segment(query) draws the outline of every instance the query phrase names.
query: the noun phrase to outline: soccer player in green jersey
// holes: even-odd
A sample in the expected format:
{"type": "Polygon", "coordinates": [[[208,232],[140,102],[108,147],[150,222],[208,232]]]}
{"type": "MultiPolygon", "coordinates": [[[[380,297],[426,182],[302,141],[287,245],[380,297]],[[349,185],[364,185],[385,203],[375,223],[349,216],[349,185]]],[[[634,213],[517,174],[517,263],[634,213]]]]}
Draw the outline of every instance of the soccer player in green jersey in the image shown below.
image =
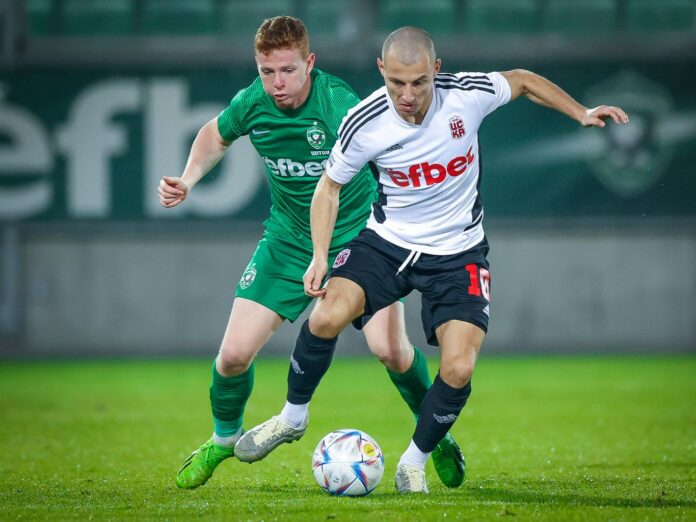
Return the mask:
{"type": "MultiPolygon", "coordinates": [[[[285,319],[294,321],[312,301],[304,292],[303,275],[312,257],[309,211],[313,194],[336,138],[338,126],[349,109],[360,101],[354,91],[343,81],[314,68],[315,55],[309,52],[309,39],[304,24],[294,17],[279,16],[264,21],[256,33],[254,44],[259,77],[248,87],[239,91],[225,110],[201,128],[193,143],[182,177],[163,177],[158,188],[162,205],[169,208],[182,203],[196,184],[217,164],[235,139],[247,134],[263,159],[270,184],[272,205],[263,236],[238,284],[230,316],[219,352],[213,364],[210,396],[214,426],[214,434],[186,460],[176,479],[177,487],[190,490],[204,484],[223,460],[234,455],[234,445],[241,435],[244,409],[253,387],[254,357],[285,319]]],[[[405,330],[403,304],[398,302],[376,314],[363,329],[370,349],[386,367],[388,374],[415,416],[431,383],[424,355],[410,343],[405,330]]],[[[343,190],[329,254],[336,257],[344,245],[363,228],[377,195],[374,179],[367,165],[343,190]]],[[[436,471],[446,486],[457,487],[464,481],[465,462],[455,441],[448,435],[432,454],[436,471]]],[[[293,419],[292,404],[286,403],[285,418],[294,420],[293,437],[278,442],[290,442],[302,436],[307,422],[306,413],[293,419]]]]}

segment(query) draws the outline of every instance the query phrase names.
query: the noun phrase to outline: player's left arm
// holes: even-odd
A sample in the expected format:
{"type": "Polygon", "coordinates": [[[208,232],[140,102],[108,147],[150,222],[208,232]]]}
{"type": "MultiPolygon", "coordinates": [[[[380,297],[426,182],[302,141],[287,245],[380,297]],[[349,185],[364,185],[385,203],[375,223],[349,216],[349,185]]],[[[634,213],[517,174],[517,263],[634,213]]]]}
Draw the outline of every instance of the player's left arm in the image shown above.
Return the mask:
{"type": "Polygon", "coordinates": [[[524,96],[536,103],[556,110],[579,122],[583,126],[588,127],[592,126],[601,127],[605,126],[604,120],[610,118],[617,124],[624,124],[629,122],[628,116],[620,107],[601,105],[594,108],[588,108],[581,104],[558,86],[542,76],[526,70],[517,69],[501,73],[509,83],[511,91],[511,100],[524,96]]]}

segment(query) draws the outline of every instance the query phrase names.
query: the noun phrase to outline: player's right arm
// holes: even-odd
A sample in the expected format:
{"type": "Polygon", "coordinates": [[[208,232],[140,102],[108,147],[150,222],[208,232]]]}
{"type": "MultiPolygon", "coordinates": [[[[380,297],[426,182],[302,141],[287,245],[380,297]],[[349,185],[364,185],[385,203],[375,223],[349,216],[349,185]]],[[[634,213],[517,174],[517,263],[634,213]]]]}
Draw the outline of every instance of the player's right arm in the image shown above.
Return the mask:
{"type": "Polygon", "coordinates": [[[329,177],[326,172],[321,177],[314,192],[310,212],[311,231],[313,246],[313,258],[303,278],[305,293],[312,297],[322,297],[326,291],[322,286],[322,282],[328,271],[328,252],[338,212],[340,190],[343,185],[338,183],[329,177]]]}
{"type": "Polygon", "coordinates": [[[222,159],[230,144],[221,135],[218,129],[218,118],[216,117],[203,126],[199,131],[192,145],[187,162],[181,177],[174,177],[164,176],[159,183],[158,189],[161,204],[168,208],[176,206],[185,200],[192,188],[222,159]]]}
{"type": "Polygon", "coordinates": [[[303,278],[306,295],[313,297],[321,297],[326,293],[321,284],[328,271],[328,251],[338,215],[340,189],[346,184],[350,182],[353,178],[370,159],[370,154],[361,142],[360,133],[356,132],[354,137],[350,132],[346,132],[346,128],[350,128],[351,121],[360,117],[355,115],[356,111],[372,100],[369,98],[349,110],[338,130],[338,138],[333,147],[324,173],[317,184],[312,201],[310,212],[311,233],[314,251],[312,260],[303,278]]]}

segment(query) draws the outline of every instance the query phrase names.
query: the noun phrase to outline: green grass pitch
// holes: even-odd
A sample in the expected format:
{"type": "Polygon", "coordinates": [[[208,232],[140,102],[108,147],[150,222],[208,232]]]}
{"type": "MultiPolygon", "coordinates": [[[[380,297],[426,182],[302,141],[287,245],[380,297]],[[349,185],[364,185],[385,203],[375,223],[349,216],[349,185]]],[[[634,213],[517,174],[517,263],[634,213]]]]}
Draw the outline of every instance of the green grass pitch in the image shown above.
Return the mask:
{"type": "MultiPolygon", "coordinates": [[[[371,359],[336,359],[313,401],[309,428],[303,440],[279,448],[265,460],[248,466],[232,459],[224,462],[208,484],[194,491],[178,491],[173,481],[181,461],[212,433],[208,400],[209,361],[198,360],[54,362],[3,362],[0,367],[0,520],[30,519],[187,520],[412,520],[549,520],[696,520],[696,357],[545,357],[523,358],[482,357],[474,379],[472,398],[452,430],[467,456],[468,478],[463,487],[451,491],[440,485],[430,462],[427,467],[431,495],[403,497],[394,493],[393,476],[397,460],[411,438],[414,423],[378,361],[371,359]],[[362,429],[374,436],[384,450],[386,469],[382,485],[365,498],[333,498],[322,492],[312,478],[310,460],[317,441],[331,430],[345,427],[362,429]]],[[[249,427],[278,412],[285,399],[287,360],[262,359],[257,362],[255,389],[244,421],[249,427]]]]}

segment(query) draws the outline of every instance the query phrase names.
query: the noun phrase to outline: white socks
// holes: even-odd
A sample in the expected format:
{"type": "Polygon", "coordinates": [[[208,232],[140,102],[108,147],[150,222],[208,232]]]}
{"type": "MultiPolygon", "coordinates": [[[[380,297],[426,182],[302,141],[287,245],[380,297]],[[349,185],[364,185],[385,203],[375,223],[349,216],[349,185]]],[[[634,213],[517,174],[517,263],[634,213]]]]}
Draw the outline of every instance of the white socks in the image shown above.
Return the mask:
{"type": "Polygon", "coordinates": [[[287,402],[286,403],[279,416],[288,424],[294,428],[298,429],[306,426],[308,421],[308,411],[309,403],[298,405],[287,402]]]}
{"type": "Polygon", "coordinates": [[[406,451],[402,455],[398,464],[403,464],[423,470],[425,469],[425,465],[431,453],[425,453],[420,450],[412,440],[411,440],[410,444],[406,451]]]}
{"type": "Polygon", "coordinates": [[[220,446],[226,447],[230,447],[234,446],[241,436],[244,430],[240,427],[234,435],[226,437],[221,437],[214,433],[213,432],[212,439],[214,443],[220,446]]]}

